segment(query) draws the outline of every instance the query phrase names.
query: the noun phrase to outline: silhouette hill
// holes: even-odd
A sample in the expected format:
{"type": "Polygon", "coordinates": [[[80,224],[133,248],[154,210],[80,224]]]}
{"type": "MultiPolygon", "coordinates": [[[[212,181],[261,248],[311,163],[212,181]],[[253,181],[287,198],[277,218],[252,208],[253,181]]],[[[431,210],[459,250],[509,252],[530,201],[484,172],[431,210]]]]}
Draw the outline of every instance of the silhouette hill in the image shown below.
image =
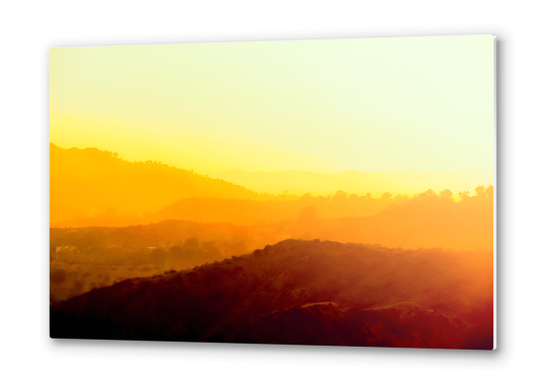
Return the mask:
{"type": "Polygon", "coordinates": [[[493,257],[492,252],[461,252],[436,249],[403,250],[368,245],[313,241],[287,240],[250,254],[180,272],[173,271],[152,277],[127,279],[108,287],[96,289],[51,307],[51,338],[68,338],[232,342],[261,343],[481,349],[492,349],[493,257]]]}
{"type": "Polygon", "coordinates": [[[50,223],[102,215],[106,217],[119,213],[136,217],[148,211],[153,212],[183,198],[198,197],[253,199],[264,199],[263,195],[225,181],[214,179],[185,170],[150,161],[142,162],[131,162],[123,160],[115,153],[94,148],[78,149],[79,148],[64,149],[50,143],[50,223]]]}
{"type": "Polygon", "coordinates": [[[261,201],[256,200],[197,198],[184,199],[166,207],[152,215],[155,221],[168,219],[191,220],[208,223],[219,222],[230,222],[237,225],[252,225],[263,221],[274,222],[285,220],[290,220],[298,218],[301,212],[306,211],[310,207],[320,217],[328,219],[355,216],[369,216],[383,211],[394,203],[408,199],[402,196],[396,198],[382,199],[355,195],[348,199],[346,192],[338,191],[334,196],[321,196],[315,197],[307,195],[289,200],[280,200],[280,199],[261,201]]]}

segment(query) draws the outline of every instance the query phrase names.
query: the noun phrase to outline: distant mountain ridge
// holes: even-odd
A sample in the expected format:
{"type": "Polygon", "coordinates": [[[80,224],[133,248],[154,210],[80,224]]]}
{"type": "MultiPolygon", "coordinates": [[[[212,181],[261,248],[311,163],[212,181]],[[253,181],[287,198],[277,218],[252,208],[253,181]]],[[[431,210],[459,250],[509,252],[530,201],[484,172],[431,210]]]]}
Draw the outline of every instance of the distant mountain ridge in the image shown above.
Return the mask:
{"type": "Polygon", "coordinates": [[[115,153],[91,148],[80,149],[76,148],[64,149],[50,143],[50,219],[51,223],[94,216],[108,212],[120,211],[124,214],[139,215],[146,211],[156,211],[183,198],[201,197],[245,199],[263,199],[263,195],[226,181],[214,179],[185,170],[150,161],[142,162],[131,162],[123,160],[115,153]]]}
{"type": "Polygon", "coordinates": [[[416,172],[412,171],[402,172],[361,172],[353,170],[339,173],[327,174],[293,170],[289,171],[265,172],[248,172],[240,170],[230,170],[212,173],[210,176],[238,184],[255,191],[273,194],[280,194],[287,190],[290,194],[302,195],[306,193],[325,195],[334,194],[338,189],[349,193],[364,194],[369,193],[377,195],[387,192],[394,194],[402,193],[411,194],[431,189],[435,191],[449,189],[456,193],[461,191],[470,190],[479,185],[493,185],[493,169],[482,169],[480,170],[463,170],[452,172],[416,172]]]}
{"type": "MultiPolygon", "coordinates": [[[[493,187],[478,187],[475,196],[461,195],[459,201],[454,201],[448,190],[438,195],[430,190],[410,198],[399,196],[376,199],[366,197],[338,195],[332,198],[306,196],[290,201],[259,201],[244,199],[225,199],[191,198],[181,200],[157,212],[124,224],[121,218],[103,218],[99,217],[65,223],[55,227],[120,227],[161,222],[165,224],[174,220],[198,223],[201,227],[211,228],[217,225],[228,225],[252,239],[265,240],[269,245],[289,238],[309,240],[316,238],[344,242],[381,244],[389,247],[424,248],[438,247],[468,250],[493,250],[493,187]]],[[[152,228],[161,224],[153,224],[152,228]]]]}

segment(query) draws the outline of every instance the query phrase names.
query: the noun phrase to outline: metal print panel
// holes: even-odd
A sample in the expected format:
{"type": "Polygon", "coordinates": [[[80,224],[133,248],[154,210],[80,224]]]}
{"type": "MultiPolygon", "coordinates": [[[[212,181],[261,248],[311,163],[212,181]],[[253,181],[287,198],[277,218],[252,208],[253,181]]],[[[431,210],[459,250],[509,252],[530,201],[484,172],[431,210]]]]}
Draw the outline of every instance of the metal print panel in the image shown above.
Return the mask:
{"type": "Polygon", "coordinates": [[[54,338],[71,338],[461,349],[494,350],[494,37],[490,35],[461,36],[58,48],[50,50],[50,335],[54,338]]]}

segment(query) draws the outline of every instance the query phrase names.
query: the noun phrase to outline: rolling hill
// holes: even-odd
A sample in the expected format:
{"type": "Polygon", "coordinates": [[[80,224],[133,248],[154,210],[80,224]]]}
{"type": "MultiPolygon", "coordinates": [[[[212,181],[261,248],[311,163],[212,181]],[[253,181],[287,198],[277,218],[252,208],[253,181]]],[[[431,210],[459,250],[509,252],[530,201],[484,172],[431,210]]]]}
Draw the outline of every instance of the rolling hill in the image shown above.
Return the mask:
{"type": "Polygon", "coordinates": [[[92,148],[80,149],[76,148],[64,149],[50,143],[50,220],[52,224],[59,222],[92,217],[101,215],[105,218],[121,214],[126,218],[135,218],[146,212],[154,212],[180,199],[192,197],[231,198],[238,199],[264,199],[263,195],[225,181],[214,179],[185,170],[150,161],[144,162],[131,162],[123,160],[115,153],[92,148]]]}
{"type": "Polygon", "coordinates": [[[152,277],[128,279],[107,287],[96,289],[51,307],[51,338],[68,338],[229,342],[334,345],[476,349],[492,349],[493,291],[492,252],[461,252],[438,249],[405,250],[366,245],[315,241],[287,240],[250,254],[180,272],[173,271],[152,277]]]}

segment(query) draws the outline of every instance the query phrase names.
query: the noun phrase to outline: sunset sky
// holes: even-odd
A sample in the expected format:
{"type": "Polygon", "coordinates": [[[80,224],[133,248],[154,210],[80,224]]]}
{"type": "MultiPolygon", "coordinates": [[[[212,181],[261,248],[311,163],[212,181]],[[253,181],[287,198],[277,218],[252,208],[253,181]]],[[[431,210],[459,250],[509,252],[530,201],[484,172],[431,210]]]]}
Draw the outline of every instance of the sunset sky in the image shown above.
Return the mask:
{"type": "Polygon", "coordinates": [[[56,48],[50,50],[50,142],[62,147],[90,147],[117,152],[125,160],[153,160],[200,173],[208,173],[231,169],[250,171],[300,170],[327,173],[349,171],[455,171],[463,169],[492,169],[494,136],[494,39],[492,35],[470,36],[293,41],[236,43],[56,48]]]}

